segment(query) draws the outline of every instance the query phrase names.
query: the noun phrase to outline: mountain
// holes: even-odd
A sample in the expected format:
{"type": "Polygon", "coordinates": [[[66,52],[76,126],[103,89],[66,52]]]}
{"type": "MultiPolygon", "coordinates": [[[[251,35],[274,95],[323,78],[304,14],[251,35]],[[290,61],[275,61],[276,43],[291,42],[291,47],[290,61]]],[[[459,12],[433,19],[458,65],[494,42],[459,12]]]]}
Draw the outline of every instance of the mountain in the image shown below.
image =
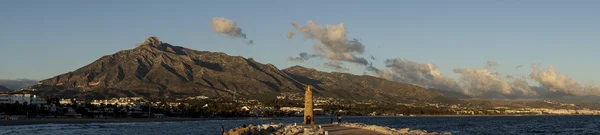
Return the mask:
{"type": "Polygon", "coordinates": [[[6,92],[10,91],[10,89],[2,85],[0,85],[0,92],[6,92]]]}
{"type": "Polygon", "coordinates": [[[0,79],[0,85],[2,85],[10,89],[18,89],[30,86],[37,84],[37,82],[36,80],[26,79],[0,79]]]}
{"type": "Polygon", "coordinates": [[[409,84],[404,84],[387,80],[386,79],[365,75],[355,75],[347,73],[340,73],[336,72],[328,73],[309,68],[305,68],[300,66],[295,66],[282,70],[303,84],[308,84],[321,91],[315,92],[323,95],[327,95],[333,97],[340,97],[350,99],[376,99],[398,101],[404,101],[408,102],[413,101],[435,101],[444,98],[441,93],[431,91],[421,87],[409,84]]]}
{"type": "Polygon", "coordinates": [[[166,97],[178,97],[204,95],[211,97],[230,97],[235,93],[240,96],[270,95],[285,92],[292,92],[303,93],[306,85],[313,85],[317,96],[346,98],[347,99],[375,99],[382,100],[395,99],[401,101],[426,100],[431,101],[443,98],[442,94],[430,91],[420,87],[411,85],[398,83],[379,78],[368,76],[360,76],[344,73],[327,73],[304,67],[296,66],[281,70],[270,64],[263,64],[255,61],[251,58],[246,59],[240,56],[232,56],[219,52],[198,51],[177,46],[162,42],[157,37],[151,37],[134,49],[120,51],[114,54],[105,56],[89,64],[74,71],[43,80],[36,86],[42,94],[47,94],[70,97],[91,98],[101,98],[125,96],[166,97]]]}

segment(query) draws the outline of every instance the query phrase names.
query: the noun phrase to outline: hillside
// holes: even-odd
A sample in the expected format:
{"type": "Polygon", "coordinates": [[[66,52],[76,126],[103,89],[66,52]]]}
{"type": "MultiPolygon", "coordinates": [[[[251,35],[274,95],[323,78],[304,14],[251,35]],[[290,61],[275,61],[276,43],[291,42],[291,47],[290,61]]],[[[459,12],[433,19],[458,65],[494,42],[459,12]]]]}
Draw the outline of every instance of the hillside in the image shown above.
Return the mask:
{"type": "Polygon", "coordinates": [[[10,91],[10,89],[2,85],[0,85],[0,92],[6,92],[10,91]]]}
{"type": "Polygon", "coordinates": [[[361,75],[361,76],[345,73],[340,73],[336,72],[330,73],[319,71],[314,69],[298,66],[295,66],[282,70],[303,84],[308,84],[319,90],[318,93],[323,95],[353,99],[376,99],[402,101],[433,101],[444,96],[440,93],[434,92],[415,85],[405,84],[395,82],[384,79],[366,75],[361,75]]]}
{"type": "Polygon", "coordinates": [[[251,58],[247,59],[239,56],[230,56],[224,53],[216,52],[198,51],[172,45],[162,42],[155,37],[151,37],[134,49],[120,51],[114,54],[105,56],[77,70],[40,81],[42,84],[37,86],[43,94],[51,94],[65,97],[98,98],[125,96],[170,97],[177,97],[203,95],[214,97],[229,97],[235,92],[240,96],[245,96],[277,93],[282,92],[303,92],[306,84],[314,86],[316,95],[327,97],[337,97],[351,99],[370,99],[387,100],[391,99],[416,101],[421,100],[435,100],[443,97],[440,93],[427,90],[423,88],[411,85],[398,83],[379,78],[368,76],[360,76],[344,73],[327,73],[304,67],[296,66],[281,70],[270,64],[263,64],[255,61],[251,58]]]}

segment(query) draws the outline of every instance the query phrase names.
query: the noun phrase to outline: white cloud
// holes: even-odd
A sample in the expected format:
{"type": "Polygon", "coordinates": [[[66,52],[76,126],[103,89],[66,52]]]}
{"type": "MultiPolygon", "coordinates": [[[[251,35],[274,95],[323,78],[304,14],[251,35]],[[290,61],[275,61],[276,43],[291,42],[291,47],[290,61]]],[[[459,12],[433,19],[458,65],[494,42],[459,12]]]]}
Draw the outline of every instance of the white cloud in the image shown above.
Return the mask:
{"type": "Polygon", "coordinates": [[[485,69],[463,68],[457,68],[453,70],[454,72],[462,75],[460,79],[459,83],[465,94],[477,97],[486,97],[505,96],[513,94],[510,85],[506,82],[500,79],[499,79],[498,75],[485,69]]]}
{"type": "Polygon", "coordinates": [[[356,39],[350,40],[347,39],[346,34],[347,32],[344,23],[341,23],[337,25],[327,25],[325,26],[319,25],[315,22],[309,20],[307,25],[303,25],[292,23],[291,24],[296,30],[303,34],[305,38],[319,41],[319,43],[314,45],[313,48],[318,55],[326,59],[336,61],[343,61],[355,63],[366,66],[370,63],[364,58],[355,56],[365,53],[364,45],[356,39]]]}
{"type": "Polygon", "coordinates": [[[529,76],[534,80],[538,82],[541,86],[551,92],[566,93],[564,94],[579,96],[600,96],[600,86],[596,85],[592,85],[582,86],[577,82],[573,79],[563,74],[557,73],[554,67],[550,66],[545,70],[538,70],[539,65],[533,65],[533,71],[529,76]]]}
{"type": "Polygon", "coordinates": [[[431,87],[444,90],[449,90],[460,91],[454,79],[443,76],[440,71],[436,68],[434,64],[428,63],[429,64],[419,63],[414,61],[406,60],[399,58],[393,59],[386,59],[385,63],[389,70],[386,69],[379,73],[380,76],[387,79],[407,83],[416,84],[427,87],[431,87]]]}
{"type": "MultiPolygon", "coordinates": [[[[214,17],[212,20],[211,26],[216,33],[224,34],[229,36],[233,38],[240,38],[247,39],[246,34],[241,31],[243,30],[239,27],[238,27],[236,22],[232,20],[227,19],[222,17],[214,17]]],[[[247,44],[253,44],[254,42],[253,40],[249,40],[244,42],[247,44]]]]}
{"type": "Polygon", "coordinates": [[[287,38],[290,39],[294,37],[295,35],[295,33],[293,32],[288,32],[286,35],[287,38]]]}

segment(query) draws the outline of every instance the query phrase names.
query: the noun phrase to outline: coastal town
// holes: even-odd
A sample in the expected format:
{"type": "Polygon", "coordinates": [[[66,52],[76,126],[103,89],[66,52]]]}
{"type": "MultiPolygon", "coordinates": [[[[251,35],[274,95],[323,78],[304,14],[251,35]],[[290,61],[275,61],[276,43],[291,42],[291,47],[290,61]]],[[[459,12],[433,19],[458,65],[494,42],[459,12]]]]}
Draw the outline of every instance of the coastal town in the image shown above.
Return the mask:
{"type": "MultiPolygon", "coordinates": [[[[24,118],[59,117],[82,118],[152,118],[175,117],[267,117],[290,116],[301,116],[304,111],[303,104],[304,96],[299,93],[284,92],[278,95],[271,100],[262,100],[242,98],[217,98],[200,95],[173,99],[150,99],[142,97],[122,97],[107,99],[98,99],[84,100],[73,98],[61,98],[33,94],[35,89],[27,89],[6,93],[0,93],[0,117],[6,120],[24,118]]],[[[483,107],[466,104],[420,103],[397,103],[393,104],[373,100],[357,101],[315,96],[313,112],[318,116],[348,115],[363,116],[418,116],[457,115],[465,116],[474,115],[600,115],[600,110],[580,107],[575,104],[567,104],[546,100],[541,100],[542,103],[558,105],[563,107],[549,108],[523,107],[519,108],[501,106],[483,107]]]]}

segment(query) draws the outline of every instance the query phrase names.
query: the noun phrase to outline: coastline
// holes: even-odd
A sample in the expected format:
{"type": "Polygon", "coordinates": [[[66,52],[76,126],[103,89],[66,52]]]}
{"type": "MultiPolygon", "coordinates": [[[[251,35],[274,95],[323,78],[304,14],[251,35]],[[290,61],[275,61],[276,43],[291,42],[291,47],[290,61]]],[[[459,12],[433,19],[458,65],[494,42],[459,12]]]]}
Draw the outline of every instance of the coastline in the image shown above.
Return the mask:
{"type": "Polygon", "coordinates": [[[152,119],[144,118],[112,118],[108,119],[86,118],[77,118],[79,119],[71,118],[55,118],[33,119],[7,120],[0,120],[0,126],[12,126],[27,125],[50,124],[80,124],[103,123],[120,123],[143,122],[171,122],[194,121],[218,120],[250,119],[245,117],[239,118],[241,117],[235,118],[187,118],[171,117],[169,118],[156,118],[152,119]]]}
{"type": "MultiPolygon", "coordinates": [[[[239,120],[262,119],[274,119],[291,118],[289,117],[259,117],[261,118],[254,117],[228,117],[206,118],[196,118],[174,117],[170,117],[166,118],[155,118],[151,119],[145,118],[109,118],[105,119],[93,118],[39,118],[30,119],[8,120],[0,120],[0,126],[12,126],[27,125],[50,124],[80,124],[103,123],[119,123],[152,122],[172,122],[195,121],[218,120],[239,120]]],[[[597,115],[418,115],[416,116],[343,116],[346,117],[408,117],[470,117],[509,117],[532,116],[599,116],[597,115]]],[[[318,116],[315,118],[334,118],[331,116],[318,116]]]]}
{"type": "MultiPolygon", "coordinates": [[[[600,115],[595,115],[577,114],[578,115],[572,114],[567,115],[561,114],[548,114],[534,115],[530,115],[525,114],[521,115],[423,115],[405,116],[388,116],[384,115],[366,116],[357,116],[359,115],[354,116],[348,115],[344,117],[510,117],[529,116],[600,116],[600,115]]],[[[317,117],[319,117],[318,115],[317,117]]],[[[333,117],[332,115],[331,117],[333,117]]]]}

